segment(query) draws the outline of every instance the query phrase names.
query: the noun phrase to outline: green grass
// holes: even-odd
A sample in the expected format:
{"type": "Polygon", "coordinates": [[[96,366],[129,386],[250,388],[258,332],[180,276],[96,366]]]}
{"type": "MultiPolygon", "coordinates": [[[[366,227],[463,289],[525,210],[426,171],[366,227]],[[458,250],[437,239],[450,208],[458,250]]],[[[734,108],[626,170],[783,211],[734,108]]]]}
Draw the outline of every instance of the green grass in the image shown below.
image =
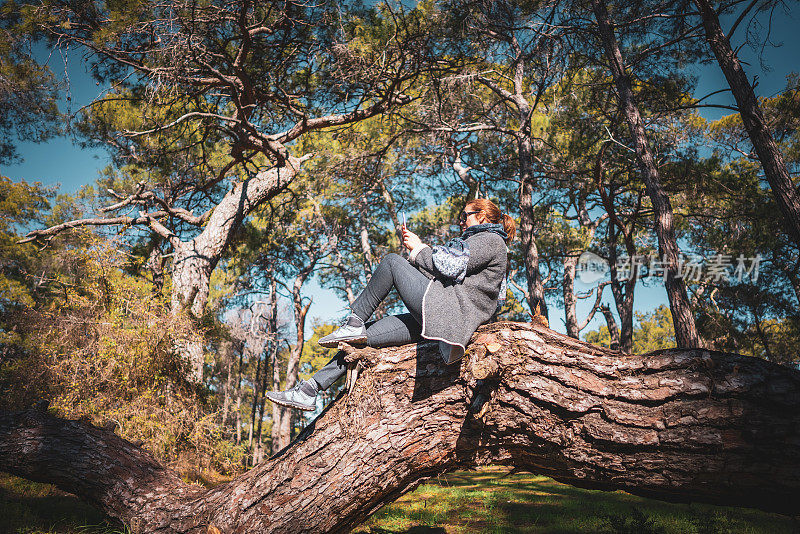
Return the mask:
{"type": "Polygon", "coordinates": [[[75,497],[60,491],[51,485],[37,483],[0,473],[0,534],[128,534],[124,526],[110,519],[106,515],[75,497]]]}
{"type": "MultiPolygon", "coordinates": [[[[742,508],[730,508],[696,504],[690,505],[673,504],[633,496],[627,493],[584,490],[556,482],[550,478],[529,474],[506,475],[507,470],[498,466],[472,471],[461,471],[438,477],[381,509],[352,532],[377,534],[400,533],[412,534],[435,533],[597,533],[620,534],[692,533],[701,534],[740,533],[765,533],[774,534],[800,532],[800,522],[788,517],[742,508]]],[[[0,533],[53,534],[126,534],[125,528],[90,506],[48,485],[34,483],[0,473],[0,533]]]]}
{"type": "Polygon", "coordinates": [[[381,509],[353,532],[361,533],[585,533],[633,534],[678,533],[714,534],[721,533],[766,533],[773,534],[798,532],[800,524],[791,518],[749,509],[720,507],[696,504],[690,505],[674,504],[637,497],[620,491],[612,492],[585,490],[559,483],[547,477],[528,474],[507,475],[505,468],[491,467],[469,472],[461,471],[439,477],[381,509]]]}

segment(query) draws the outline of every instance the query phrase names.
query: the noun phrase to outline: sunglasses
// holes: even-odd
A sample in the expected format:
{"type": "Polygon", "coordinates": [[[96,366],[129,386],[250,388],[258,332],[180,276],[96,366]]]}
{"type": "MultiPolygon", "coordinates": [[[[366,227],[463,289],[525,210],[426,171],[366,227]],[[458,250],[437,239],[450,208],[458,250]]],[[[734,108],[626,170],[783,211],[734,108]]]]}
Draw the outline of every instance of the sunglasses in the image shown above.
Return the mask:
{"type": "Polygon", "coordinates": [[[467,219],[470,215],[476,214],[481,212],[483,210],[479,210],[475,211],[466,212],[468,211],[462,211],[459,215],[458,219],[459,223],[465,223],[467,219]]]}

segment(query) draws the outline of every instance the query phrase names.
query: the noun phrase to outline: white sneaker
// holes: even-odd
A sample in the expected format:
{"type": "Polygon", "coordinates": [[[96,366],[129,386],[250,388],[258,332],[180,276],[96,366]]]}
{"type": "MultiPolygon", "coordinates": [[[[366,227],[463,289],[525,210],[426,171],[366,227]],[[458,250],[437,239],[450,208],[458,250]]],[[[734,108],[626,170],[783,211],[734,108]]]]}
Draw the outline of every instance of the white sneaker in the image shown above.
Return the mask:
{"type": "Polygon", "coordinates": [[[341,326],[329,335],[325,336],[318,341],[319,345],[328,348],[334,348],[338,347],[339,342],[346,342],[352,344],[366,344],[367,340],[366,332],[366,328],[362,319],[356,315],[354,313],[342,321],[341,326]]]}
{"type": "Polygon", "coordinates": [[[285,391],[278,392],[272,391],[265,393],[265,396],[273,402],[277,404],[309,411],[316,409],[316,403],[317,385],[311,380],[305,380],[299,382],[293,387],[285,391]]]}

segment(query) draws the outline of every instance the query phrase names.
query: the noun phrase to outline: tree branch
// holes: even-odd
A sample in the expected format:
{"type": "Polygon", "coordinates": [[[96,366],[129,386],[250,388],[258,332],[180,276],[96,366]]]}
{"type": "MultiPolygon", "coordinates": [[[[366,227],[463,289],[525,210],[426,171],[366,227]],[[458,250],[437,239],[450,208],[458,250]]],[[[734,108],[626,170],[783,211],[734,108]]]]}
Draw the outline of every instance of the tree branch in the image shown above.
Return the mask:
{"type": "Polygon", "coordinates": [[[472,338],[464,361],[448,366],[441,361],[437,342],[381,349],[349,349],[346,359],[366,367],[352,390],[336,399],[289,446],[255,468],[228,483],[209,489],[190,487],[148,455],[112,433],[75,421],[63,421],[37,409],[0,416],[0,469],[22,477],[52,483],[87,500],[131,525],[133,532],[205,533],[213,527],[222,532],[342,532],[354,527],[379,508],[435,474],[493,463],[544,474],[573,485],[608,490],[618,489],[658,499],[754,507],[794,515],[800,504],[800,439],[800,371],[755,358],[701,349],[667,349],[644,355],[625,355],[564,336],[542,326],[502,322],[482,327],[472,338]]]}

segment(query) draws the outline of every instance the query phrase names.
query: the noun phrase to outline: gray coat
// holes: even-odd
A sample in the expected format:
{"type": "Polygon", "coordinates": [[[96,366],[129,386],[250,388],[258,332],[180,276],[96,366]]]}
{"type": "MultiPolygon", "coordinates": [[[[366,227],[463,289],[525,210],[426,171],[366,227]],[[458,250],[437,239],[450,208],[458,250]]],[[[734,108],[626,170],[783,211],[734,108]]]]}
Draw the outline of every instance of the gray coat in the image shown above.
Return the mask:
{"type": "Polygon", "coordinates": [[[466,238],[470,253],[465,280],[460,283],[438,277],[432,258],[432,249],[427,246],[417,253],[411,263],[432,279],[427,286],[423,299],[422,314],[422,336],[427,339],[439,340],[444,359],[449,363],[461,357],[472,335],[479,326],[489,320],[495,312],[501,283],[505,279],[507,263],[507,248],[504,239],[498,234],[491,232],[481,232],[466,238]]]}

